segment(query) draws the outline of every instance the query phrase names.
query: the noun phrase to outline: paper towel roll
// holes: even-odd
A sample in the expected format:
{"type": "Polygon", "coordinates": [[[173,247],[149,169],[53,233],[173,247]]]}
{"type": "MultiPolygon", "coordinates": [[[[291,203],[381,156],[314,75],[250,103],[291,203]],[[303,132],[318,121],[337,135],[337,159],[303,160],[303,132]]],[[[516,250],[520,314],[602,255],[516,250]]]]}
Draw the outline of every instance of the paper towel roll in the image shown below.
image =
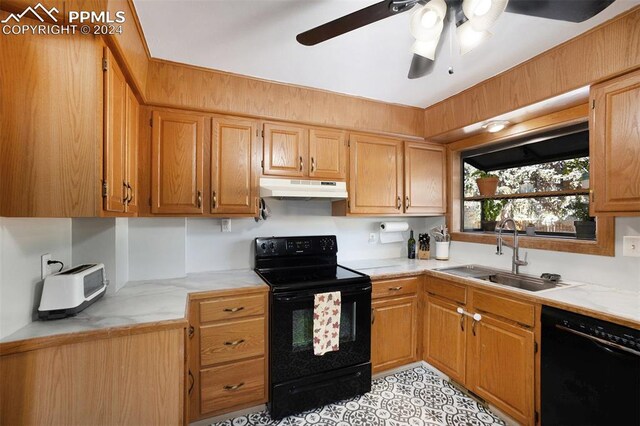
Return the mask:
{"type": "Polygon", "coordinates": [[[384,233],[393,232],[401,232],[408,231],[409,229],[409,224],[406,222],[384,222],[380,224],[380,232],[384,233]]]}

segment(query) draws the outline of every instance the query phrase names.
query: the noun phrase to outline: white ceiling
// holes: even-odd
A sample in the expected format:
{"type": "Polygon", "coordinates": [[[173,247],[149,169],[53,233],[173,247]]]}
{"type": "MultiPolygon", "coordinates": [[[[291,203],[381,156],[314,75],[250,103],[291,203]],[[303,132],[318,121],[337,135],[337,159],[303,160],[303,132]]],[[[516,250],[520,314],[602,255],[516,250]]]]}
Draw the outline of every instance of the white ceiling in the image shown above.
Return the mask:
{"type": "Polygon", "coordinates": [[[512,67],[601,23],[640,3],[640,0],[618,0],[603,12],[588,21],[578,24],[505,13],[492,29],[493,37],[463,57],[459,55],[455,39],[450,56],[450,40],[446,40],[432,75],[409,81],[407,74],[411,59],[410,48],[413,40],[409,31],[410,11],[378,22],[312,47],[300,45],[295,39],[296,34],[374,3],[376,0],[230,0],[189,1],[169,0],[133,0],[146,38],[152,57],[201,66],[271,80],[333,91],[394,103],[424,107],[431,105],[512,67]],[[454,66],[454,75],[448,75],[448,66],[454,66]]]}

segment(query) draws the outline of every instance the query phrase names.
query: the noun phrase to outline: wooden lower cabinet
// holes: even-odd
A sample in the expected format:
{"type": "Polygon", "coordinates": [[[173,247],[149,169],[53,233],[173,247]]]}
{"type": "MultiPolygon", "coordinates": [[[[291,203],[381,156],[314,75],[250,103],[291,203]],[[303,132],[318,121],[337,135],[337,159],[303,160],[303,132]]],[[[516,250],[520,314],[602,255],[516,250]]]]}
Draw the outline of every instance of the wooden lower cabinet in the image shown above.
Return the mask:
{"type": "Polygon", "coordinates": [[[424,305],[423,318],[423,359],[446,374],[453,380],[459,383],[463,383],[465,379],[466,355],[466,339],[467,317],[457,312],[459,305],[433,296],[426,296],[424,305]]]}
{"type": "Polygon", "coordinates": [[[533,304],[510,296],[473,288],[438,278],[428,277],[425,283],[423,318],[422,358],[426,361],[521,424],[526,425],[535,425],[535,377],[536,373],[535,308],[533,304]]]}
{"type": "Polygon", "coordinates": [[[189,421],[195,421],[232,411],[263,404],[267,401],[268,383],[267,345],[268,339],[268,290],[265,286],[236,291],[224,291],[192,295],[189,308],[190,333],[188,339],[187,350],[189,370],[188,380],[189,421]]]}
{"type": "Polygon", "coordinates": [[[418,309],[416,283],[420,278],[410,278],[412,279],[390,280],[381,281],[373,283],[372,320],[372,336],[371,353],[372,371],[375,373],[417,361],[417,313],[418,309]],[[381,297],[377,298],[379,294],[388,294],[389,291],[399,293],[401,296],[381,297]]]}

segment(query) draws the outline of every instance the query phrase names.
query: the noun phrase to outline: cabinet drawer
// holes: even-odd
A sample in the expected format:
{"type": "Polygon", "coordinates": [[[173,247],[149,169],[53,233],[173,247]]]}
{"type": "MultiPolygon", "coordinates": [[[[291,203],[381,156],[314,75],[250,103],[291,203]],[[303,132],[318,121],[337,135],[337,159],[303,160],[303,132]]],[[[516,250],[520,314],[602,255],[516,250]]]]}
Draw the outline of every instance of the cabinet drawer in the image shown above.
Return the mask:
{"type": "Polygon", "coordinates": [[[466,289],[465,287],[446,280],[432,277],[427,277],[425,284],[425,291],[430,293],[462,304],[466,304],[466,289]]]}
{"type": "Polygon", "coordinates": [[[239,362],[200,371],[201,394],[201,413],[219,412],[229,408],[253,402],[257,405],[266,401],[265,384],[265,358],[260,358],[254,360],[239,362]]]}
{"type": "Polygon", "coordinates": [[[533,327],[535,315],[533,305],[508,298],[480,291],[473,291],[473,305],[474,311],[478,311],[493,314],[516,322],[523,325],[533,327]]]}
{"type": "Polygon", "coordinates": [[[265,322],[264,318],[251,319],[203,326],[200,329],[200,355],[201,365],[208,365],[238,360],[250,357],[264,354],[265,338],[265,322]]]}
{"type": "Polygon", "coordinates": [[[412,277],[408,278],[385,280],[373,282],[372,294],[372,298],[378,298],[403,295],[416,293],[417,291],[418,285],[422,277],[412,277]]]}
{"type": "Polygon", "coordinates": [[[200,303],[200,322],[203,323],[212,321],[233,319],[256,315],[263,315],[265,312],[265,298],[264,294],[259,294],[236,297],[229,297],[216,299],[205,301],[200,303]]]}

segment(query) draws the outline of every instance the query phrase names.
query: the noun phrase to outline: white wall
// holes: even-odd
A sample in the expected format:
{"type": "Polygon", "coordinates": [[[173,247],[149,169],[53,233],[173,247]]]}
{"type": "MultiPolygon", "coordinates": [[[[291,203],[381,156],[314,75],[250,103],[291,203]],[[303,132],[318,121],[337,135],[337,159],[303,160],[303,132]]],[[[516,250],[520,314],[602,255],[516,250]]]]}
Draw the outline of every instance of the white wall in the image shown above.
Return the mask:
{"type": "Polygon", "coordinates": [[[181,277],[186,274],[186,218],[131,218],[129,222],[128,232],[129,258],[129,280],[140,280],[156,278],[172,278],[181,277]]]}
{"type": "MultiPolygon", "coordinates": [[[[627,235],[640,235],[640,217],[631,217],[627,218],[616,218],[615,257],[598,256],[529,249],[521,249],[521,259],[527,251],[529,266],[519,268],[521,272],[529,274],[538,275],[544,272],[559,273],[566,280],[572,280],[601,285],[624,290],[640,291],[640,257],[622,257],[622,236],[627,235]]],[[[505,248],[502,256],[495,255],[495,246],[491,245],[457,242],[452,242],[451,249],[451,259],[467,263],[476,263],[510,270],[512,249],[505,248]]]]}
{"type": "Polygon", "coordinates": [[[0,338],[8,335],[31,322],[36,312],[39,303],[42,286],[40,260],[42,254],[48,253],[52,254],[53,259],[62,261],[67,268],[72,262],[71,243],[71,219],[7,218],[0,218],[0,253],[2,265],[0,279],[0,338]]]}

